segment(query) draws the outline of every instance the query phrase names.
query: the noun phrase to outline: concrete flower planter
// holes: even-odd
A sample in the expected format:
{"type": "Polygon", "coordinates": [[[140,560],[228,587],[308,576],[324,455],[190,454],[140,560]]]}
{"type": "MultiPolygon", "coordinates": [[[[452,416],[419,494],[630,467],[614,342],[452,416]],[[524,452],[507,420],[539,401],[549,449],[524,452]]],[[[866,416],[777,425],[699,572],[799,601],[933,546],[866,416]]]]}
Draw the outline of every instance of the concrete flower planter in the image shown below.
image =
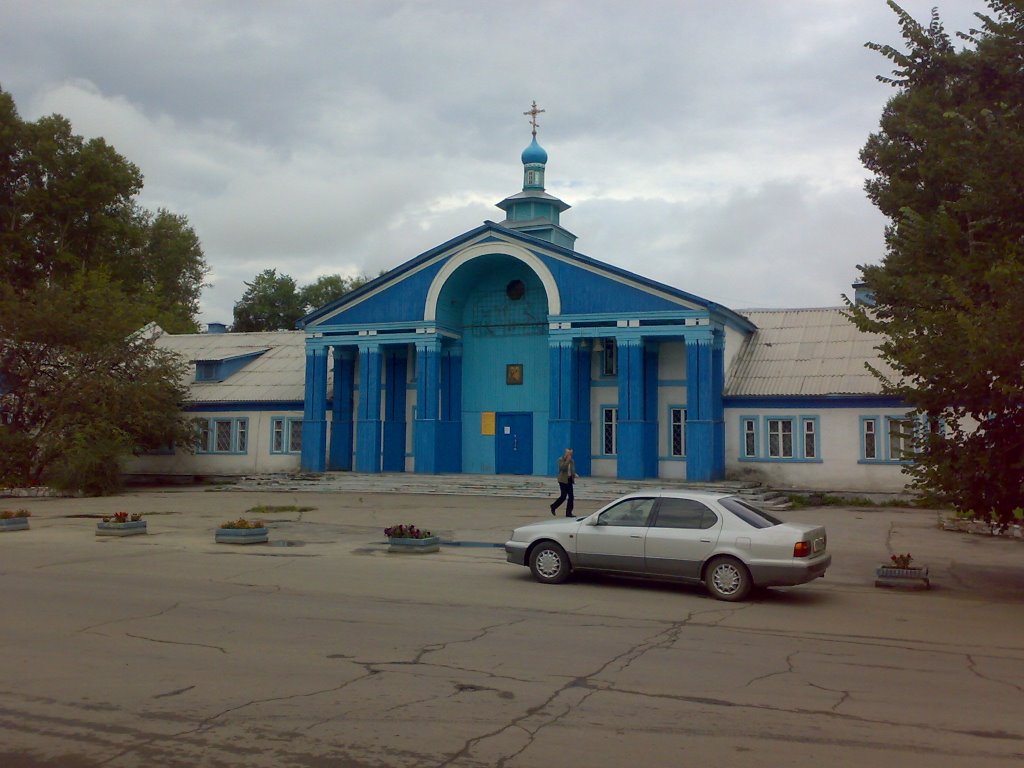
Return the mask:
{"type": "Polygon", "coordinates": [[[423,554],[439,551],[440,543],[440,538],[435,536],[420,539],[408,538],[400,538],[390,537],[388,552],[393,553],[423,554]]]}
{"type": "Polygon", "coordinates": [[[96,536],[115,536],[119,537],[137,535],[143,535],[147,534],[147,521],[141,520],[137,521],[115,522],[97,522],[96,536]]]}
{"type": "Polygon", "coordinates": [[[219,528],[215,531],[215,542],[218,543],[242,545],[264,543],[268,542],[269,538],[269,529],[265,527],[258,528],[232,529],[219,528]]]}
{"type": "Polygon", "coordinates": [[[926,590],[930,588],[927,566],[900,568],[892,566],[881,565],[876,568],[875,586],[880,587],[911,590],[926,590]]]}
{"type": "Polygon", "coordinates": [[[13,517],[15,518],[0,519],[0,532],[16,531],[21,530],[28,530],[30,527],[29,522],[29,518],[25,517],[13,517]]]}

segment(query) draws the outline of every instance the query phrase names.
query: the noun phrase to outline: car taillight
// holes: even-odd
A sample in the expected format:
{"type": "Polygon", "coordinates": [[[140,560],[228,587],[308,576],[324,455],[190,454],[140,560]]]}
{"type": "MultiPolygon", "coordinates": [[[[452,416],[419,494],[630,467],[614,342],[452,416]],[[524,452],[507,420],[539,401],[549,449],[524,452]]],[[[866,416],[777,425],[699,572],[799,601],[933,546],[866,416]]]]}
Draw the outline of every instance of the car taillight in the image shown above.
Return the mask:
{"type": "Polygon", "coordinates": [[[793,557],[807,557],[811,551],[811,543],[804,541],[795,543],[793,551],[793,557]]]}

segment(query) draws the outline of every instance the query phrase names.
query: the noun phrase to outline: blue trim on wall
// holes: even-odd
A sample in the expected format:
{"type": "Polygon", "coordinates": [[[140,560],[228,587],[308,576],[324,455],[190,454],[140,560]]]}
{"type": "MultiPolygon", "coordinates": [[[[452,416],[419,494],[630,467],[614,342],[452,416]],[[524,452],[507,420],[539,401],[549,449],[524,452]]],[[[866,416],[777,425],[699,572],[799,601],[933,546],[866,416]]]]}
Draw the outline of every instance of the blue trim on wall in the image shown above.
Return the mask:
{"type": "Polygon", "coordinates": [[[833,408],[874,408],[909,407],[906,403],[893,396],[873,395],[828,395],[824,396],[807,396],[793,397],[779,396],[769,397],[727,396],[722,398],[725,408],[783,408],[806,409],[833,408]]]}
{"type": "Polygon", "coordinates": [[[274,401],[252,402],[230,402],[194,403],[186,404],[183,410],[187,412],[237,412],[300,411],[304,411],[304,401],[274,401]]]}

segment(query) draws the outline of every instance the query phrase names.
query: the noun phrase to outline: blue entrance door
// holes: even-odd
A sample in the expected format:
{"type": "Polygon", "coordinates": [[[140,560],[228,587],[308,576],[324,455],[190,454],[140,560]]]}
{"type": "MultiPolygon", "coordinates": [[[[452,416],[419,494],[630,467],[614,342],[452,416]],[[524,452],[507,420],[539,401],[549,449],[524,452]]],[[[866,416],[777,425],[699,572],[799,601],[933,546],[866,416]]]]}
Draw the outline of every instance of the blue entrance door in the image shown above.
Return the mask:
{"type": "Polygon", "coordinates": [[[532,456],[532,413],[497,413],[495,420],[496,433],[495,448],[495,474],[532,474],[533,461],[532,456]]]}

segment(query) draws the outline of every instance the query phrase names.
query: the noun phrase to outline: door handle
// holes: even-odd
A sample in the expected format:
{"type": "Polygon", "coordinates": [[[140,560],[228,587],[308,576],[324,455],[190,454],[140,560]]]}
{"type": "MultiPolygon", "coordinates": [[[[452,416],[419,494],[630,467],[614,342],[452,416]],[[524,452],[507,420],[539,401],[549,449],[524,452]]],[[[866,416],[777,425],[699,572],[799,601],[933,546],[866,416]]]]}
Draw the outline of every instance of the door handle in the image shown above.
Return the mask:
{"type": "Polygon", "coordinates": [[[703,543],[711,543],[712,540],[711,539],[703,538],[699,540],[703,543]]]}
{"type": "Polygon", "coordinates": [[[633,534],[629,536],[632,538],[638,539],[642,538],[642,536],[637,534],[633,534]]]}

